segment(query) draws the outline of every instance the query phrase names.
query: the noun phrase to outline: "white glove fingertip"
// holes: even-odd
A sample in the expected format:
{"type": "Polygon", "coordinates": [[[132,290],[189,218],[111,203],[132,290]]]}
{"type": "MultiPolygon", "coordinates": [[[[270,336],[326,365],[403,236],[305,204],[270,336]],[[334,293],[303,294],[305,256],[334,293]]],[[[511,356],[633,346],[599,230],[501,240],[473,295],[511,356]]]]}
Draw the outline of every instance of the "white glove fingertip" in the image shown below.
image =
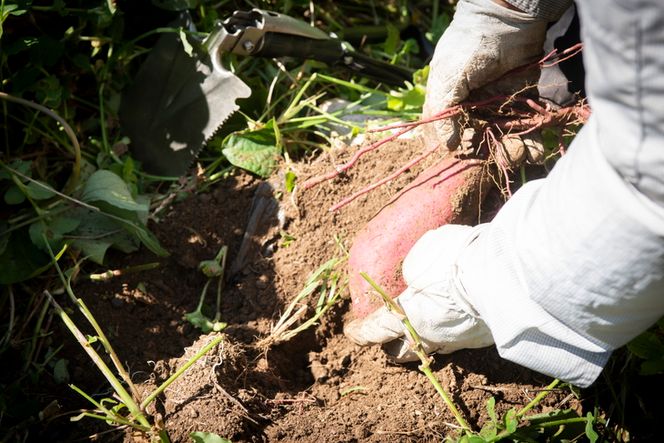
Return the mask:
{"type": "Polygon", "coordinates": [[[363,319],[357,319],[352,321],[344,326],[344,334],[351,340],[357,344],[363,346],[373,344],[378,344],[387,342],[403,336],[404,332],[402,323],[395,315],[388,311],[386,307],[381,307],[363,319]]]}

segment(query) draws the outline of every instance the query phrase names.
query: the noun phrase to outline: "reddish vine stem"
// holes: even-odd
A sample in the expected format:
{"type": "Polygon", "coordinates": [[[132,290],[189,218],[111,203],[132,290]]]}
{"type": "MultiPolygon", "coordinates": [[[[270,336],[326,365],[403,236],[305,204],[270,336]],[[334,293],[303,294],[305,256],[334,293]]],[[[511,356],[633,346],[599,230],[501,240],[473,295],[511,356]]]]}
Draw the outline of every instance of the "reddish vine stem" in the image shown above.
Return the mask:
{"type": "Polygon", "coordinates": [[[305,190],[310,188],[324,181],[332,179],[353,166],[361,156],[380,147],[384,144],[391,141],[408,132],[415,128],[414,126],[405,128],[395,133],[376,142],[365,148],[358,150],[348,162],[336,168],[335,170],[328,173],[308,180],[303,183],[302,188],[305,190]]]}
{"type": "Polygon", "coordinates": [[[504,122],[495,124],[500,129],[509,133],[513,131],[526,131],[519,134],[511,134],[514,135],[520,135],[524,133],[529,132],[535,127],[539,128],[551,126],[559,124],[565,124],[577,120],[581,123],[587,121],[591,111],[587,105],[580,106],[572,106],[550,111],[542,108],[542,112],[534,116],[504,122]]]}
{"type": "MultiPolygon", "coordinates": [[[[532,99],[516,97],[517,93],[510,96],[496,96],[480,101],[462,103],[449,107],[430,117],[411,122],[394,124],[368,130],[368,134],[390,130],[398,130],[395,133],[365,148],[358,150],[348,162],[323,175],[309,179],[303,183],[302,188],[307,189],[315,186],[324,181],[332,179],[352,167],[363,155],[374,150],[419,126],[455,116],[465,110],[485,106],[501,100],[506,104],[513,101],[524,102],[534,111],[536,115],[510,119],[509,121],[495,122],[489,125],[505,134],[513,136],[525,135],[540,128],[557,124],[567,124],[577,120],[581,123],[586,121],[591,113],[588,105],[572,106],[552,111],[543,107],[532,99]]],[[[440,145],[436,145],[413,159],[393,173],[344,199],[329,209],[335,211],[340,209],[359,197],[392,180],[407,170],[413,167],[439,149],[440,145]]],[[[536,62],[515,69],[505,74],[507,76],[516,72],[537,67],[544,68],[553,66],[577,55],[583,48],[582,44],[578,43],[560,52],[553,50],[536,62]]],[[[486,142],[495,146],[500,144],[489,126],[485,135],[486,142]]],[[[511,194],[509,187],[509,176],[506,169],[501,165],[508,187],[507,193],[511,194]]]]}
{"type": "Polygon", "coordinates": [[[329,211],[332,212],[337,211],[359,197],[370,192],[374,189],[392,180],[407,170],[421,162],[440,148],[440,143],[429,149],[422,154],[414,158],[396,171],[384,178],[376,182],[375,182],[359,191],[344,199],[330,208],[329,211]]]}

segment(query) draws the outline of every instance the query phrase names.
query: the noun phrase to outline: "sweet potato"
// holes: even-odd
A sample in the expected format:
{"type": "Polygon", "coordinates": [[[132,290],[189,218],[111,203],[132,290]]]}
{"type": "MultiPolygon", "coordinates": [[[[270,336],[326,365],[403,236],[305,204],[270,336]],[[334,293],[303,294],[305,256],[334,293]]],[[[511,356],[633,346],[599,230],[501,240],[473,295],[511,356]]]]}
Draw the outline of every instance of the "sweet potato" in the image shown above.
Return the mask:
{"type": "Polygon", "coordinates": [[[449,223],[472,224],[476,222],[481,202],[489,186],[488,173],[484,170],[485,164],[477,160],[463,160],[452,157],[447,157],[437,164],[425,170],[374,217],[356,236],[350,251],[349,268],[349,285],[352,302],[352,311],[357,318],[363,318],[382,304],[382,303],[365,280],[360,276],[360,272],[365,272],[390,294],[397,297],[406,287],[401,272],[402,262],[414,243],[427,231],[449,223]]]}

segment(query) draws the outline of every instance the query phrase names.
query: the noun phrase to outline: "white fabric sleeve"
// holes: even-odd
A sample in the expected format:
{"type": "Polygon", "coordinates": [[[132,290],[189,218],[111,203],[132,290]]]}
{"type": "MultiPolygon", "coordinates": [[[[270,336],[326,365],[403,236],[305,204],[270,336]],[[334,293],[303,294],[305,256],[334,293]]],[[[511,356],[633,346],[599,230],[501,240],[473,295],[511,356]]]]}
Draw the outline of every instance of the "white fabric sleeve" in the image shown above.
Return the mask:
{"type": "Polygon", "coordinates": [[[612,350],[622,345],[656,321],[664,312],[664,216],[662,209],[647,201],[612,168],[597,147],[597,126],[590,121],[578,136],[572,148],[546,179],[531,182],[518,191],[492,222],[484,226],[478,238],[469,246],[460,262],[460,278],[470,301],[491,330],[501,356],[532,369],[584,387],[592,383],[600,373],[612,350]]]}
{"type": "Polygon", "coordinates": [[[500,354],[506,358],[535,370],[584,387],[592,383],[600,373],[612,350],[624,344],[658,320],[664,313],[664,105],[664,12],[657,0],[625,2],[613,0],[598,6],[579,2],[589,99],[594,114],[547,178],[529,183],[516,192],[491,223],[484,225],[477,239],[467,248],[459,262],[459,276],[470,301],[490,328],[500,354]]]}

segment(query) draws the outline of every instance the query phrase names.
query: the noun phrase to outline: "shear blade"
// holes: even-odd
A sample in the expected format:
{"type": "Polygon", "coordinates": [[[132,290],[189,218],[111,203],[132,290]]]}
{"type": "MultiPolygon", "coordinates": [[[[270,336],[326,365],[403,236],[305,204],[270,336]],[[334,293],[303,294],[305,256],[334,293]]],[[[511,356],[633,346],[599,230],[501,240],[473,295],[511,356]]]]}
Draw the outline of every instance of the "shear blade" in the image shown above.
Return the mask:
{"type": "Polygon", "coordinates": [[[124,130],[131,140],[130,144],[134,157],[142,162],[147,172],[164,176],[180,176],[185,173],[205,143],[238,107],[235,102],[238,98],[245,98],[251,96],[251,89],[231,72],[213,65],[208,55],[198,58],[190,56],[185,52],[177,33],[167,33],[162,36],[140,69],[131,88],[124,94],[120,108],[120,119],[124,130]]]}

